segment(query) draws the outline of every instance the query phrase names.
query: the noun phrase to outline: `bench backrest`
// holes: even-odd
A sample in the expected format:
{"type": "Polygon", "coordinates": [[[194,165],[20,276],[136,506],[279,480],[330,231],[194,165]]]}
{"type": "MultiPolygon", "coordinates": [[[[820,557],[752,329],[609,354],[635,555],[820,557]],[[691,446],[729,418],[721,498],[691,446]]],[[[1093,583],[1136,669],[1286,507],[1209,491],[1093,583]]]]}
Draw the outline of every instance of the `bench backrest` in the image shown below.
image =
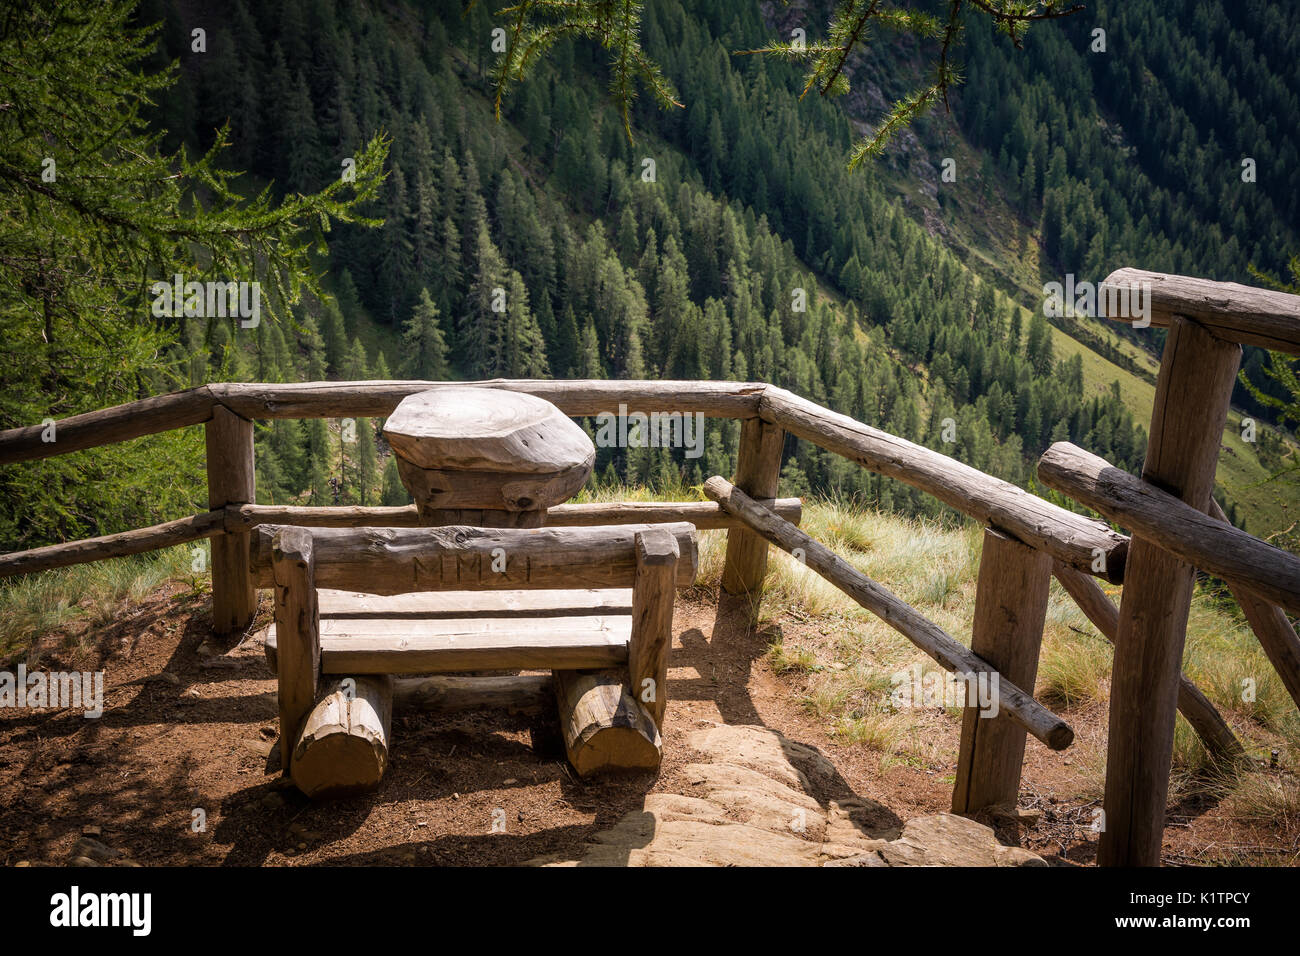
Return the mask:
{"type": "MultiPolygon", "coordinates": [[[[633,588],[637,572],[637,536],[652,533],[669,535],[677,542],[676,585],[681,588],[693,584],[699,563],[695,526],[685,522],[525,529],[495,529],[460,526],[416,528],[310,528],[315,586],[385,595],[424,591],[568,588],[633,588]]],[[[286,526],[260,525],[250,536],[250,568],[258,587],[273,587],[272,559],[275,537],[286,526]]]]}

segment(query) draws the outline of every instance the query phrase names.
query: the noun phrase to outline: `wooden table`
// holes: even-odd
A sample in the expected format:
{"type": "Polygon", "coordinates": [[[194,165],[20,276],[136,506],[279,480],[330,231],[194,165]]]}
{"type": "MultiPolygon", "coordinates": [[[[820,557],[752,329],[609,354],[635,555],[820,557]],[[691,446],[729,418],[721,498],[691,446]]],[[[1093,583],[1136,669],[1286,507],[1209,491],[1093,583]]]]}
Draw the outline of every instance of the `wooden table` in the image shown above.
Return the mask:
{"type": "Polygon", "coordinates": [[[538,527],[545,523],[546,509],[569,499],[583,486],[595,462],[595,448],[586,433],[549,401],[520,392],[474,387],[443,387],[405,397],[386,422],[383,432],[397,458],[399,475],[416,502],[423,525],[463,524],[481,527],[538,527]]]}

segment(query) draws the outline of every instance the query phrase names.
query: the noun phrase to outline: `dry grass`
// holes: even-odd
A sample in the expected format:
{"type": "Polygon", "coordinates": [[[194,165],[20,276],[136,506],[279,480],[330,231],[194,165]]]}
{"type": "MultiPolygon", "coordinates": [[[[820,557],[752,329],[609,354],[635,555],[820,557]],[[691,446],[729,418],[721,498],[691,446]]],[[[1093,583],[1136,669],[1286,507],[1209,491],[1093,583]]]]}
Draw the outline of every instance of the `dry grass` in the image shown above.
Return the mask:
{"type": "MultiPolygon", "coordinates": [[[[774,668],[802,676],[806,705],[835,735],[890,755],[938,767],[956,757],[935,743],[935,725],[961,718],[958,708],[895,708],[890,700],[894,676],[920,661],[927,670],[938,667],[905,639],[808,568],[783,552],[774,551],[760,609],[761,620],[807,622],[816,626],[793,629],[772,652],[774,668]]],[[[867,575],[881,583],[962,642],[969,644],[982,532],[977,526],[955,527],[848,507],[839,502],[805,502],[803,529],[867,575]]],[[[1264,757],[1275,746],[1285,755],[1284,765],[1293,765],[1300,756],[1300,715],[1248,628],[1233,610],[1198,592],[1189,622],[1184,669],[1231,722],[1251,754],[1264,757]],[[1253,682],[1254,700],[1242,697],[1245,680],[1253,682]]],[[[1113,650],[1061,588],[1053,582],[1035,695],[1065,713],[1107,705],[1113,650]]],[[[1180,717],[1176,732],[1174,793],[1181,782],[1213,772],[1212,762],[1189,725],[1180,717]]],[[[719,580],[726,546],[724,534],[706,533],[701,550],[701,580],[712,587],[719,580]]],[[[1099,794],[1104,776],[1105,749],[1080,748],[1073,761],[1099,794]]],[[[1109,596],[1118,601],[1120,588],[1106,585],[1109,596]]]]}
{"type": "Polygon", "coordinates": [[[208,575],[191,572],[196,544],[177,547],[160,552],[90,563],[11,579],[0,583],[0,658],[7,658],[26,651],[39,636],[75,620],[84,620],[93,629],[111,622],[125,606],[139,602],[161,584],[170,580],[185,580],[197,589],[203,587],[208,575]]]}

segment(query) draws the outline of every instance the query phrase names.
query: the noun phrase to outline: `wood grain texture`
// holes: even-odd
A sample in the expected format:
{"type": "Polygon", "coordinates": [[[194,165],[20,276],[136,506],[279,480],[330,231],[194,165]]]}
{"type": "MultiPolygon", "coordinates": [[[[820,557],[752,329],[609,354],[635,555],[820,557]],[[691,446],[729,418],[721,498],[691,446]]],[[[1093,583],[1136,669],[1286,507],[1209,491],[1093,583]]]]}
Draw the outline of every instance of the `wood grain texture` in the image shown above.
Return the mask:
{"type": "Polygon", "coordinates": [[[275,594],[274,614],[278,639],[278,700],[282,766],[285,771],[289,770],[292,751],[303,721],[314,706],[317,696],[321,660],[318,610],[313,569],[313,539],[310,531],[299,528],[285,528],[276,533],[272,542],[272,572],[275,594]]]}
{"type": "Polygon", "coordinates": [[[511,676],[479,676],[437,675],[421,678],[399,678],[395,680],[394,706],[431,713],[448,715],[470,711],[493,709],[515,714],[537,714],[554,705],[554,693],[551,674],[526,674],[511,676]]]}
{"type": "MultiPolygon", "coordinates": [[[[1135,290],[1149,287],[1151,299],[1151,325],[1167,328],[1176,314],[1195,320],[1220,339],[1300,355],[1300,296],[1262,288],[1187,276],[1166,274],[1124,267],[1110,274],[1099,287],[1099,301],[1105,303],[1107,288],[1135,290]]],[[[1107,316],[1120,321],[1132,322],[1128,316],[1107,316]]]]}
{"type": "MultiPolygon", "coordinates": [[[[230,505],[244,505],[255,501],[254,432],[252,422],[236,415],[219,405],[212,410],[212,416],[206,427],[206,456],[209,507],[216,512],[230,505]]],[[[212,603],[213,629],[221,635],[244,629],[253,619],[257,606],[257,596],[249,565],[249,534],[237,532],[214,538],[211,547],[212,603]]]]}
{"type": "MultiPolygon", "coordinates": [[[[1188,721],[1214,760],[1231,762],[1241,759],[1245,755],[1242,745],[1220,713],[1205,695],[1183,672],[1179,674],[1178,709],[1188,721]]],[[[1058,562],[1053,562],[1053,574],[1089,620],[1112,645],[1116,642],[1119,624],[1119,609],[1106,595],[1094,579],[1058,562]]]]}
{"type": "Polygon", "coordinates": [[[371,791],[378,787],[387,764],[393,699],[393,680],[387,675],[342,677],[330,682],[304,721],[293,750],[290,766],[290,777],[301,792],[313,800],[346,798],[371,791]]]}
{"type": "MultiPolygon", "coordinates": [[[[627,663],[632,618],[619,615],[599,616],[553,618],[479,618],[394,621],[368,618],[324,619],[320,638],[321,672],[328,674],[423,674],[516,669],[527,670],[606,668],[627,663]]],[[[283,655],[283,645],[277,626],[277,642],[283,655]]]]}
{"type": "MultiPolygon", "coordinates": [[[[1106,779],[1104,805],[1106,823],[1099,842],[1098,863],[1104,866],[1158,866],[1160,861],[1182,658],[1193,583],[1193,566],[1165,549],[1171,538],[1167,526],[1153,539],[1136,532],[1130,545],[1112,675],[1106,779]]],[[[1198,513],[1208,508],[1231,393],[1240,361],[1241,346],[1217,338],[1195,323],[1175,316],[1170,325],[1157,384],[1143,480],[1168,491],[1198,513]]]]}
{"type": "Polygon", "coordinates": [[[0,578],[172,547],[179,544],[225,534],[225,516],[223,511],[211,511],[148,527],[95,538],[85,539],[0,555],[0,578]]]}
{"type": "Polygon", "coordinates": [[[642,771],[658,769],[661,752],[661,737],[653,720],[628,692],[620,672],[608,671],[593,673],[558,669],[554,674],[554,684],[561,729],[569,762],[582,778],[608,771],[642,771]]]}
{"type": "Polygon", "coordinates": [[[402,400],[384,424],[383,434],[397,455],[418,468],[523,474],[551,474],[594,459],[595,448],[587,434],[549,401],[525,393],[483,387],[446,387],[413,394],[402,400]]]}
{"type": "MultiPolygon", "coordinates": [[[[623,502],[567,503],[556,505],[547,510],[545,524],[549,526],[584,527],[611,524],[639,523],[643,524],[689,522],[699,530],[717,530],[741,526],[739,520],[721,510],[715,502],[623,502]]],[[[227,508],[225,528],[230,531],[250,530],[260,524],[284,524],[319,527],[421,527],[418,509],[413,505],[395,507],[327,506],[319,507],[297,506],[247,505],[227,508]]],[[[779,498],[769,506],[781,517],[797,525],[802,521],[802,501],[798,498],[779,498]]]]}
{"type": "Polygon", "coordinates": [[[644,706],[661,731],[667,700],[667,670],[671,646],[676,570],[679,554],[676,538],[662,529],[651,529],[636,534],[637,567],[633,593],[633,605],[628,664],[631,691],[635,699],[644,706]]]}
{"type": "Polygon", "coordinates": [[[589,476],[594,459],[594,447],[592,456],[563,470],[537,474],[420,468],[398,457],[397,468],[403,485],[415,501],[424,524],[436,526],[443,520],[428,517],[432,512],[473,510],[478,511],[536,512],[536,525],[541,525],[546,508],[567,500],[580,490],[589,476]]]}
{"type": "Polygon", "coordinates": [[[46,426],[37,424],[0,431],[0,464],[34,460],[130,440],[147,435],[203,423],[211,418],[215,400],[208,385],[153,397],[72,416],[55,421],[54,441],[45,441],[46,426]]]}
{"type": "MultiPolygon", "coordinates": [[[[826,547],[756,503],[722,478],[716,476],[705,482],[704,491],[708,496],[739,517],[770,542],[787,551],[801,550],[807,565],[888,624],[950,671],[963,674],[996,673],[996,669],[879,584],[862,574],[826,547]]],[[[1010,714],[1026,730],[1054,750],[1066,749],[1073,740],[1073,731],[1067,724],[1012,682],[999,677],[1000,708],[1010,714]]]]}
{"type": "MultiPolygon", "coordinates": [[[[1031,690],[1035,685],[1050,588],[1052,557],[986,528],[979,569],[970,650],[998,670],[1002,678],[1031,690]]],[[[1025,730],[1007,715],[983,716],[979,706],[965,707],[952,805],[953,813],[968,814],[1000,804],[1017,804],[1026,742],[1025,730]]]]}
{"type": "MultiPolygon", "coordinates": [[[[398,677],[393,679],[393,706],[398,709],[409,709],[438,714],[451,714],[480,709],[502,709],[510,713],[532,714],[552,705],[554,698],[549,674],[536,675],[492,676],[436,675],[420,677],[398,677]]],[[[266,629],[264,650],[267,663],[273,674],[278,669],[278,651],[274,623],[266,629]]]]}
{"type": "MultiPolygon", "coordinates": [[[[785,433],[781,428],[759,419],[742,422],[738,452],[735,484],[748,495],[766,505],[778,492],[782,453],[785,433]]],[[[767,542],[744,527],[729,532],[721,586],[730,594],[758,594],[767,572],[767,542]]]]}
{"type": "Polygon", "coordinates": [[[1186,564],[1222,577],[1237,590],[1251,591],[1295,613],[1300,613],[1300,559],[1192,506],[1152,484],[1114,467],[1101,458],[1063,441],[1050,447],[1040,459],[1038,474],[1044,484],[1075,499],[1147,539],[1186,564]]]}
{"type": "MultiPolygon", "coordinates": [[[[681,557],[677,567],[677,585],[683,587],[693,584],[699,559],[693,526],[679,523],[657,525],[623,525],[586,528],[488,529],[459,526],[411,529],[397,528],[321,529],[314,530],[318,583],[323,587],[390,595],[414,591],[513,590],[543,588],[631,588],[635,577],[635,534],[651,527],[664,528],[676,537],[681,557]]],[[[271,541],[279,526],[261,525],[252,532],[251,563],[256,581],[267,582],[271,541]]]]}
{"type": "MultiPolygon", "coordinates": [[[[1260,643],[1263,650],[1282,680],[1294,702],[1300,708],[1300,638],[1283,610],[1256,594],[1245,582],[1239,583],[1229,581],[1228,586],[1260,643]]],[[[1209,514],[1216,520],[1230,526],[1226,515],[1216,501],[1211,498],[1209,514]]]]}
{"type": "Polygon", "coordinates": [[[1105,556],[1105,570],[1101,575],[1116,584],[1123,580],[1128,539],[1110,530],[1104,523],[1069,512],[1009,483],[983,473],[949,457],[828,410],[784,390],[770,387],[760,400],[760,415],[795,435],[845,457],[874,472],[895,478],[930,494],[954,508],[1000,530],[1079,569],[1091,574],[1095,549],[1105,556]]]}
{"type": "Polygon", "coordinates": [[[209,386],[216,398],[229,408],[248,418],[385,417],[407,396],[438,387],[488,387],[523,392],[551,401],[570,417],[618,414],[620,402],[637,412],[699,412],[713,417],[748,418],[757,415],[758,397],[767,386],[763,383],[639,380],[494,380],[467,382],[387,381],[294,383],[228,383],[209,386]]]}

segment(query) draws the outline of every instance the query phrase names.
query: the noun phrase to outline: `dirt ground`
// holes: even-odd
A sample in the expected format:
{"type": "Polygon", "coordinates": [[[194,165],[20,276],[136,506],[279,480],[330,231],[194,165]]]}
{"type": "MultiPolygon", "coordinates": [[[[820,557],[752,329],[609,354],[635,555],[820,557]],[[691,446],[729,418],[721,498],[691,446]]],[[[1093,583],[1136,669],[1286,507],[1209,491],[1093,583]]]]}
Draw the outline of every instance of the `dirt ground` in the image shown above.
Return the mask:
{"type": "MultiPolygon", "coordinates": [[[[555,740],[554,717],[528,718],[485,712],[450,718],[400,712],[394,715],[389,768],[377,794],[315,806],[279,779],[275,684],[254,634],[269,617],[269,593],[263,591],[260,617],[243,640],[218,644],[210,632],[207,597],[169,584],[97,631],[72,628],[46,635],[29,665],[52,670],[105,670],[105,711],[99,720],[58,709],[0,711],[0,865],[60,865],[86,859],[127,865],[508,865],[553,853],[578,855],[589,838],[640,806],[647,792],[682,793],[682,768],[694,759],[685,736],[710,722],[765,725],[823,753],[839,771],[825,799],[856,794],[877,801],[902,820],[949,809],[953,767],[937,770],[888,761],[864,745],[842,745],[800,705],[798,679],[775,675],[763,657],[774,634],[746,626],[741,603],[697,590],[679,597],[661,772],[580,782],[551,747],[539,754],[532,741],[555,740]]],[[[1096,836],[1087,829],[1093,803],[1079,796],[1079,773],[1068,752],[1054,753],[1030,739],[1021,804],[1040,813],[1034,826],[1019,831],[1019,843],[1055,863],[1090,864],[1095,856],[1096,836]]],[[[1212,846],[1264,846],[1272,862],[1289,862],[1292,837],[1266,827],[1250,828],[1205,801],[1172,807],[1165,859],[1172,864],[1203,860],[1212,846]]],[[[1105,713],[1084,711],[1067,715],[1080,737],[1104,735],[1105,713]]],[[[998,834],[1011,843],[1018,830],[1003,824],[998,834]]],[[[954,748],[960,722],[949,720],[954,748]]],[[[781,623],[787,635],[801,625],[781,623]]]]}

